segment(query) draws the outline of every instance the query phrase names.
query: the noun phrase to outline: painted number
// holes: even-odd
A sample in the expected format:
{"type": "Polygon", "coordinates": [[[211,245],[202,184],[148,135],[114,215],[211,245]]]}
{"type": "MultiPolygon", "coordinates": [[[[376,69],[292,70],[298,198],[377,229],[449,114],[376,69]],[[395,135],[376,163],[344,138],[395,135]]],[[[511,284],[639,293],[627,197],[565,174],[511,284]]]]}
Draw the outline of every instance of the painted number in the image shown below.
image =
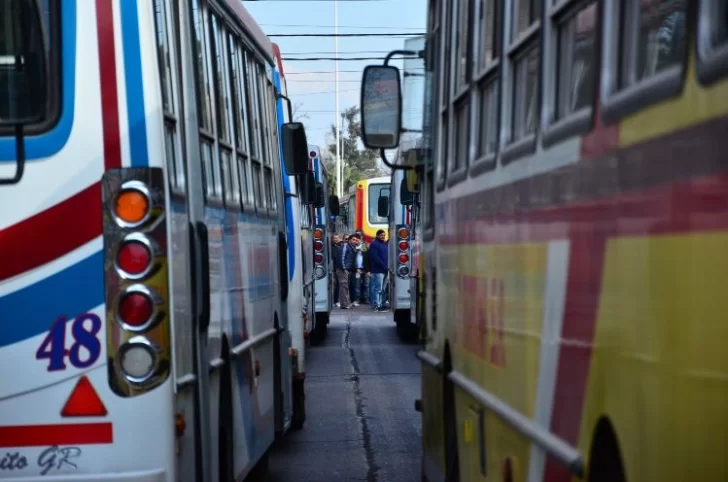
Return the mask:
{"type": "Polygon", "coordinates": [[[481,278],[466,275],[460,278],[460,289],[463,297],[462,310],[464,329],[462,342],[465,348],[483,358],[487,357],[488,362],[499,367],[506,367],[506,353],[504,339],[504,280],[495,278],[481,278]]]}
{"type": "Polygon", "coordinates": [[[101,344],[97,336],[101,328],[101,320],[96,314],[85,313],[76,317],[71,328],[71,333],[73,341],[70,348],[66,348],[66,325],[69,320],[64,316],[59,317],[49,331],[46,337],[41,343],[36,353],[36,360],[49,359],[47,371],[58,371],[66,369],[65,359],[68,358],[72,366],[76,368],[86,368],[94,364],[99,358],[101,351],[101,344]],[[85,349],[85,353],[82,352],[81,348],[85,349]]]}

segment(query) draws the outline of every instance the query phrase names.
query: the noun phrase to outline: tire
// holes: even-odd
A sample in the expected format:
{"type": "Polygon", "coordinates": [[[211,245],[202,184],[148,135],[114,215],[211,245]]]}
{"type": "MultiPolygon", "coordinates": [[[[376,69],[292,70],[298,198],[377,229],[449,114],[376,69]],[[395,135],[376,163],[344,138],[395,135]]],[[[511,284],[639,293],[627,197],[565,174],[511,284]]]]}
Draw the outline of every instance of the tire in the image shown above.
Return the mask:
{"type": "Polygon", "coordinates": [[[327,313],[315,313],[314,320],[314,327],[311,334],[310,338],[312,346],[320,345],[325,340],[327,333],[327,329],[329,314],[327,313]]]}
{"type": "Polygon", "coordinates": [[[602,418],[597,425],[590,452],[590,465],[588,473],[588,482],[626,482],[626,477],[624,471],[624,467],[617,438],[611,424],[606,418],[602,418]]]}
{"type": "Polygon", "coordinates": [[[266,482],[270,480],[270,474],[269,455],[267,451],[263,456],[249,473],[245,479],[245,482],[266,482]]]}
{"type": "Polygon", "coordinates": [[[219,474],[219,482],[228,482],[234,479],[234,440],[231,432],[233,428],[233,417],[232,394],[231,384],[232,382],[232,375],[229,356],[224,356],[229,353],[227,338],[224,338],[222,345],[223,352],[223,356],[227,360],[220,373],[221,378],[220,383],[218,440],[219,474]]]}
{"type": "Polygon", "coordinates": [[[304,381],[305,379],[297,376],[292,381],[293,412],[291,422],[291,430],[294,431],[301,430],[305,422],[306,416],[304,381]]]}
{"type": "Polygon", "coordinates": [[[394,313],[394,320],[396,324],[398,335],[403,342],[410,342],[417,339],[418,332],[418,327],[412,324],[410,318],[411,314],[409,309],[397,310],[394,313]]]}
{"type": "Polygon", "coordinates": [[[446,365],[447,369],[443,371],[444,375],[444,380],[443,385],[444,389],[443,418],[444,422],[446,471],[445,478],[445,482],[460,482],[458,444],[457,423],[455,397],[455,389],[454,384],[448,379],[448,373],[452,370],[450,369],[449,352],[446,355],[446,365]]]}

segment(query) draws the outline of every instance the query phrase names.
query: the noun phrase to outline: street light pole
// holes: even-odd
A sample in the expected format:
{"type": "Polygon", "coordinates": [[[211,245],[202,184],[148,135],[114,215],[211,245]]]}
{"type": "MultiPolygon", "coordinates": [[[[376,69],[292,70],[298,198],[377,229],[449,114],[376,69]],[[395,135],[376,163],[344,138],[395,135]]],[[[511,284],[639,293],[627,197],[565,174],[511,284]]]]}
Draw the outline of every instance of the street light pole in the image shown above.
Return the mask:
{"type": "Polygon", "coordinates": [[[336,140],[336,167],[337,193],[339,197],[343,196],[342,162],[340,148],[340,137],[341,137],[339,125],[339,112],[340,108],[339,103],[339,87],[338,64],[338,0],[334,0],[334,9],[335,51],[335,112],[336,140]]]}

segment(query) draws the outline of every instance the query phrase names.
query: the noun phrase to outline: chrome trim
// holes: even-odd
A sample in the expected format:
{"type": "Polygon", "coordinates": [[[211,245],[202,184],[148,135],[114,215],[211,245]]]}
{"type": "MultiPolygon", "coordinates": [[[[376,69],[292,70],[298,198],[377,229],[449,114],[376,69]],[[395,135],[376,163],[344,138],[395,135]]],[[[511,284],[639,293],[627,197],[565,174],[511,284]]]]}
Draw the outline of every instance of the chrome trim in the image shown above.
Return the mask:
{"type": "Polygon", "coordinates": [[[161,351],[157,345],[143,336],[136,336],[120,346],[117,352],[116,362],[118,371],[126,381],[135,385],[143,385],[150,381],[157,375],[160,365],[160,359],[159,355],[161,351]],[[145,377],[135,377],[130,375],[123,369],[122,358],[125,353],[135,346],[139,346],[151,353],[154,362],[152,368],[145,377]]]}
{"type": "Polygon", "coordinates": [[[210,372],[212,372],[218,369],[224,365],[225,364],[225,360],[221,357],[216,357],[209,362],[209,368],[210,372]]]}
{"type": "Polygon", "coordinates": [[[143,225],[150,219],[154,207],[154,203],[150,189],[143,182],[136,180],[130,180],[122,183],[116,195],[112,199],[111,213],[117,225],[123,228],[135,228],[143,225]],[[143,194],[146,198],[148,202],[148,208],[144,217],[139,221],[135,223],[130,223],[123,220],[118,217],[114,208],[117,199],[124,191],[135,190],[143,194]]]}
{"type": "Polygon", "coordinates": [[[132,232],[123,237],[114,250],[114,257],[113,262],[118,275],[123,279],[128,280],[139,280],[146,277],[159,266],[156,259],[162,254],[159,248],[149,237],[142,233],[138,232],[132,232]],[[141,274],[132,274],[127,272],[120,267],[118,263],[118,256],[122,246],[131,242],[136,242],[145,246],[149,252],[150,256],[150,262],[146,269],[141,274]]]}
{"type": "Polygon", "coordinates": [[[442,370],[442,362],[436,357],[428,352],[423,350],[419,350],[416,355],[419,360],[430,367],[439,372],[443,371],[442,370]]]}
{"type": "Polygon", "coordinates": [[[176,384],[177,390],[180,390],[195,384],[197,380],[197,376],[193,373],[189,373],[182,376],[176,380],[176,384]]]}
{"type": "Polygon", "coordinates": [[[243,354],[255,346],[272,337],[276,335],[280,331],[276,328],[271,328],[251,338],[236,346],[231,349],[231,357],[237,357],[243,354]]]}
{"type": "Polygon", "coordinates": [[[499,398],[483,389],[475,383],[457,371],[453,371],[448,374],[448,378],[457,386],[478,402],[491,411],[502,420],[527,437],[535,444],[567,466],[570,472],[578,477],[582,477],[584,473],[583,460],[579,451],[575,448],[511,407],[499,398]]]}
{"type": "Polygon", "coordinates": [[[126,287],[120,291],[116,300],[114,311],[114,319],[122,328],[132,333],[139,334],[149,331],[152,328],[165,316],[164,310],[160,308],[164,303],[160,296],[145,285],[140,283],[137,283],[126,287]],[[140,293],[148,297],[152,303],[153,310],[148,320],[142,325],[138,327],[130,325],[124,321],[119,312],[122,299],[127,295],[134,293],[140,293]]]}

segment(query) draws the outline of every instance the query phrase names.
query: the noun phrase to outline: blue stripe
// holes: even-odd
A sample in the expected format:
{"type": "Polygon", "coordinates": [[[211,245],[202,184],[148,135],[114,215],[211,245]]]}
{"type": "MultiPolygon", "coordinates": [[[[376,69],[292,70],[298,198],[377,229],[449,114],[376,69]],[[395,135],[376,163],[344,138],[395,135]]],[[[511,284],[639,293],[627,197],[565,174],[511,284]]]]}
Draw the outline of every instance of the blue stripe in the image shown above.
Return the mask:
{"type": "Polygon", "coordinates": [[[146,119],[142,73],[140,35],[138,19],[137,2],[127,0],[120,2],[121,18],[121,28],[126,88],[127,113],[129,125],[131,167],[146,167],[149,163],[147,145],[146,119]]]}
{"type": "MultiPolygon", "coordinates": [[[[291,197],[284,195],[291,193],[291,187],[290,180],[285,167],[285,161],[282,146],[282,138],[280,130],[282,126],[284,118],[284,110],[283,99],[278,99],[276,103],[279,129],[279,146],[282,181],[283,182],[287,239],[288,257],[288,268],[289,280],[293,281],[296,265],[296,259],[295,255],[296,251],[294,242],[293,209],[292,205],[293,201],[291,197]]],[[[281,89],[280,73],[276,70],[274,72],[274,84],[277,92],[280,93],[281,89]]]]}
{"type": "MultiPolygon", "coordinates": [[[[61,115],[59,121],[52,130],[39,135],[26,137],[25,141],[26,155],[26,161],[30,162],[49,157],[55,154],[63,148],[69,139],[74,120],[76,55],[76,33],[77,29],[76,8],[76,0],[65,0],[61,2],[61,54],[62,86],[61,115]]],[[[16,148],[14,138],[0,138],[0,163],[16,162],[16,148]]]]}
{"type": "Polygon", "coordinates": [[[104,302],[104,267],[102,251],[98,251],[85,259],[63,270],[26,287],[0,298],[0,307],[2,330],[0,330],[0,347],[19,342],[47,331],[59,316],[64,315],[70,319],[99,305],[104,302]]]}

